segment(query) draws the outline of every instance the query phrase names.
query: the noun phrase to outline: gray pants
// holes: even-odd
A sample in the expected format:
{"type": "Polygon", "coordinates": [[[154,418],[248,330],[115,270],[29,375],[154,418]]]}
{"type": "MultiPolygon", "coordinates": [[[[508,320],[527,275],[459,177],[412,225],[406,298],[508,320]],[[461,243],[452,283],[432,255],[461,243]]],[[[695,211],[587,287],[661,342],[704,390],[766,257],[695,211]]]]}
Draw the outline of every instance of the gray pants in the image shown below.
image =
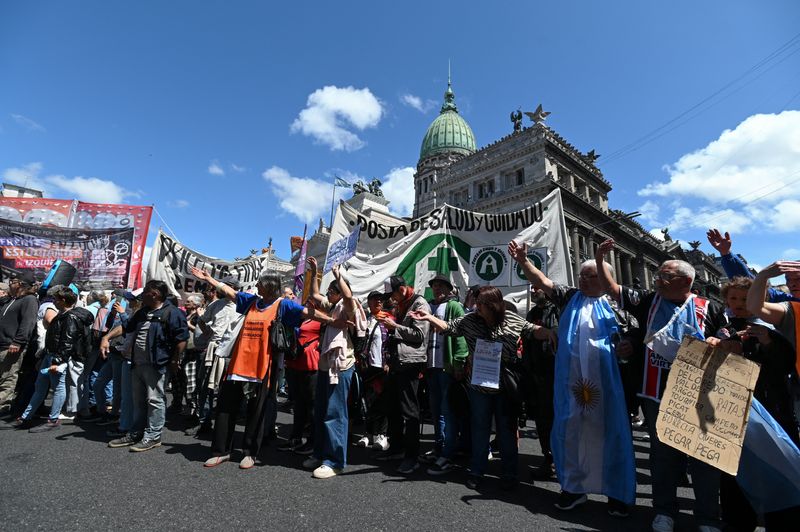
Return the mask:
{"type": "Polygon", "coordinates": [[[73,415],[79,411],[79,405],[81,397],[83,393],[84,380],[82,376],[84,372],[84,363],[70,359],[67,364],[66,377],[67,400],[65,409],[68,414],[73,415]]]}
{"type": "Polygon", "coordinates": [[[20,350],[15,354],[9,354],[8,349],[0,350],[0,411],[10,409],[15,396],[15,391],[18,375],[23,358],[24,350],[20,350]]]}
{"type": "Polygon", "coordinates": [[[133,420],[131,433],[136,435],[143,434],[144,439],[159,440],[165,423],[166,403],[165,390],[166,374],[153,365],[147,364],[136,364],[132,366],[131,378],[133,405],[133,420]]]}
{"type": "Polygon", "coordinates": [[[653,506],[657,514],[662,514],[676,519],[678,512],[677,490],[679,483],[687,469],[687,463],[692,479],[692,483],[695,499],[693,512],[698,526],[707,525],[721,527],[719,516],[719,499],[720,471],[712,466],[692,458],[674,448],[660,442],[656,433],[656,426],[659,404],[653,400],[645,399],[642,401],[650,438],[650,466],[653,497],[653,506]]]}

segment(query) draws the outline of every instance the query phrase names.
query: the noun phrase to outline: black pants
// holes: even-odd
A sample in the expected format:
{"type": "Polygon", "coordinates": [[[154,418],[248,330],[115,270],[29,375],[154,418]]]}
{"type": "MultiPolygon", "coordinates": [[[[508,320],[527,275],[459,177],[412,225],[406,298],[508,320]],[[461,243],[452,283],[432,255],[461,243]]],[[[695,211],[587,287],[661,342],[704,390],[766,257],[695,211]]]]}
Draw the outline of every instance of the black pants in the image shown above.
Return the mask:
{"type": "Polygon", "coordinates": [[[383,368],[371,367],[358,371],[362,374],[363,387],[363,391],[367,409],[365,424],[366,432],[373,435],[386,434],[388,430],[388,423],[386,414],[387,408],[385,403],[386,395],[384,391],[386,384],[386,377],[383,368]]]}
{"type": "Polygon", "coordinates": [[[387,405],[389,406],[388,417],[389,438],[391,448],[398,451],[402,449],[406,458],[415,458],[419,455],[420,439],[420,406],[418,394],[419,389],[420,373],[424,368],[425,363],[395,364],[391,369],[388,376],[385,390],[387,405]]]}
{"type": "Polygon", "coordinates": [[[293,419],[293,428],[291,434],[290,439],[298,439],[302,438],[305,428],[310,424],[312,428],[310,431],[308,441],[313,443],[313,412],[314,398],[317,379],[317,370],[310,371],[296,370],[287,367],[285,374],[290,396],[294,402],[293,407],[294,414],[293,419]]]}
{"type": "MultiPolygon", "coordinates": [[[[244,382],[226,380],[221,383],[214,427],[214,433],[212,441],[212,451],[215,456],[230,454],[232,450],[237,416],[244,397],[244,382]]],[[[248,400],[247,406],[246,423],[242,447],[246,455],[255,458],[258,454],[267,426],[266,419],[269,390],[260,383],[253,383],[257,388],[255,395],[248,400]]]]}

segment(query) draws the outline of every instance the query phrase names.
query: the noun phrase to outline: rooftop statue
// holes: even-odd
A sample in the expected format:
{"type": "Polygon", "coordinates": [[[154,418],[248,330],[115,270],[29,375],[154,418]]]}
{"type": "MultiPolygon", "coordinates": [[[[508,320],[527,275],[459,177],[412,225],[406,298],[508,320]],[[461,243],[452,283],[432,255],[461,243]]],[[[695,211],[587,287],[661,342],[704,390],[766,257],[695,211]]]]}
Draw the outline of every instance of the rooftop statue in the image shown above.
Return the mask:
{"type": "Polygon", "coordinates": [[[534,125],[535,124],[543,123],[546,119],[551,113],[544,111],[540,103],[534,112],[525,112],[524,114],[533,121],[534,125]]]}
{"type": "Polygon", "coordinates": [[[510,119],[513,124],[513,132],[516,133],[520,132],[522,129],[522,123],[523,115],[520,109],[513,111],[510,115],[510,119]]]}

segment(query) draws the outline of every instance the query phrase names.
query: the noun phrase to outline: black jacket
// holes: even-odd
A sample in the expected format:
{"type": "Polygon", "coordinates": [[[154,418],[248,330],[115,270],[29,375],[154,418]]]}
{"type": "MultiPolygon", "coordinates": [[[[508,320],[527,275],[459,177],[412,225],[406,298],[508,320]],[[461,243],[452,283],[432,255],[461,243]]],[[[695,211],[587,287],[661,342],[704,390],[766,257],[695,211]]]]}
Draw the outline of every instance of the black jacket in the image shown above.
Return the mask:
{"type": "Polygon", "coordinates": [[[37,319],[38,302],[35,295],[26,295],[19,298],[9,298],[0,308],[0,350],[5,350],[13,343],[23,348],[30,342],[35,334],[37,319]]]}
{"type": "Polygon", "coordinates": [[[45,351],[52,356],[52,364],[57,365],[64,363],[71,359],[82,363],[86,358],[91,348],[91,326],[94,320],[92,313],[84,308],[74,308],[68,311],[58,314],[51,323],[47,331],[45,339],[45,351]]]}

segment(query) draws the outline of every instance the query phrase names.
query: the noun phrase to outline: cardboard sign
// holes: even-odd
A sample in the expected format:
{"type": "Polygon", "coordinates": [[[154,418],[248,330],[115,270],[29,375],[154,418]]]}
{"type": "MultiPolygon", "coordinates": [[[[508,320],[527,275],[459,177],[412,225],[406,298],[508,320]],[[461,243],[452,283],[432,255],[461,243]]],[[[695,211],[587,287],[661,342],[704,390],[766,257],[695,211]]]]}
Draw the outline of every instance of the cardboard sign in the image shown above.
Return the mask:
{"type": "Polygon", "coordinates": [[[701,340],[685,336],[671,369],[660,405],[656,427],[658,437],[661,442],[732,475],[737,473],[753,391],[760,369],[759,365],[742,357],[712,347],[701,340]]]}
{"type": "Polygon", "coordinates": [[[356,227],[348,236],[340,239],[330,245],[327,254],[326,261],[324,266],[323,273],[328,274],[334,266],[342,264],[355,255],[361,231],[360,227],[356,227]]]}

